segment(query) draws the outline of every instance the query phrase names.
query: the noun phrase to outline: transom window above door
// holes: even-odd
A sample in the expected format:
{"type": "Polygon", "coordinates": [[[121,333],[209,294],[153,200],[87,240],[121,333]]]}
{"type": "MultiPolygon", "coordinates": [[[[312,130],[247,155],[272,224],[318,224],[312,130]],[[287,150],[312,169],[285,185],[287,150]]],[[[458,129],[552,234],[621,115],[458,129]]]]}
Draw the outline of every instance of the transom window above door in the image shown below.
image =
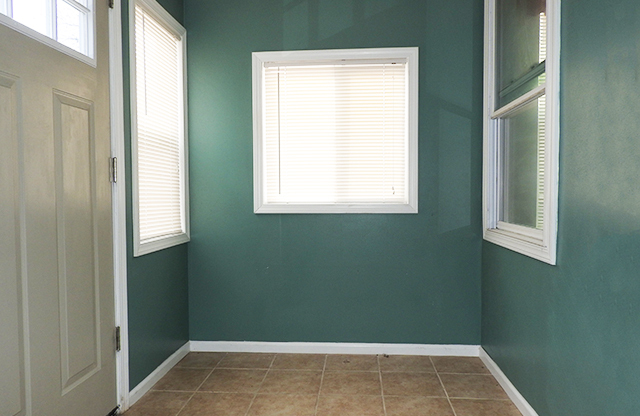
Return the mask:
{"type": "Polygon", "coordinates": [[[94,64],[94,31],[95,21],[94,4],[95,0],[0,0],[0,22],[52,47],[88,63],[94,64]]]}

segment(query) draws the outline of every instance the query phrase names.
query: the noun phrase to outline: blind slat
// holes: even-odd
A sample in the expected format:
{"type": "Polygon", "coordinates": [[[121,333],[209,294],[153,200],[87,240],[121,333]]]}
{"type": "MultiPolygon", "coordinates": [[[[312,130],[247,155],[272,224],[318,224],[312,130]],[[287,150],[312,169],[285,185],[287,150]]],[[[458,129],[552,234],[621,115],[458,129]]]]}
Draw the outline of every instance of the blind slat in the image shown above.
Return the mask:
{"type": "Polygon", "coordinates": [[[266,199],[267,203],[375,203],[394,202],[405,203],[407,199],[407,92],[407,63],[359,63],[358,64],[277,66],[272,64],[264,68],[265,104],[266,199]]]}

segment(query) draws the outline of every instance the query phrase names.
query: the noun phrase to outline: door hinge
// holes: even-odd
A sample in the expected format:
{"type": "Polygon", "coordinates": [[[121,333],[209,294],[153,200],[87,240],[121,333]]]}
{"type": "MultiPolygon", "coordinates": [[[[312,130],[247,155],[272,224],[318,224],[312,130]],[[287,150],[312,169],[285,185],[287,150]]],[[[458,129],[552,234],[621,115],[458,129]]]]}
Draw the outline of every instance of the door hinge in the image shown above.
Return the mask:
{"type": "Polygon", "coordinates": [[[119,326],[118,325],[115,329],[115,346],[116,352],[120,352],[121,350],[121,327],[119,326]]]}
{"type": "Polygon", "coordinates": [[[108,0],[108,2],[109,8],[113,9],[115,6],[115,0],[108,0]]]}
{"type": "Polygon", "coordinates": [[[115,416],[119,415],[120,405],[119,405],[111,411],[107,416],[115,416]]]}
{"type": "Polygon", "coordinates": [[[116,157],[112,157],[111,159],[110,157],[110,181],[113,183],[117,183],[117,159],[116,157]]]}
{"type": "Polygon", "coordinates": [[[107,416],[115,416],[119,415],[120,405],[119,405],[113,409],[107,416]]]}

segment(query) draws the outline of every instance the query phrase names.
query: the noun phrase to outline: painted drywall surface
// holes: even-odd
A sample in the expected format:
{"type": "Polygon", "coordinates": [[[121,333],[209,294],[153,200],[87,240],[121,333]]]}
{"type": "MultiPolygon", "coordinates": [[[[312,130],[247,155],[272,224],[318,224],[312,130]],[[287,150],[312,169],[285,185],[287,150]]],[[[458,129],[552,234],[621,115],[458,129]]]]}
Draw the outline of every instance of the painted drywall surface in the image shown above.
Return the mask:
{"type": "MultiPolygon", "coordinates": [[[[125,97],[126,140],[127,210],[127,243],[128,247],[127,270],[128,288],[130,387],[133,388],[154,370],[189,339],[188,322],[187,245],[182,245],[134,258],[132,248],[131,177],[129,83],[129,58],[127,4],[126,0],[122,4],[123,9],[125,97]]],[[[182,0],[159,0],[160,4],[178,20],[182,22],[182,0]]]]}
{"type": "Polygon", "coordinates": [[[541,416],[616,416],[638,414],[640,407],[640,254],[640,98],[640,3],[634,0],[588,1],[564,2],[562,39],[560,196],[558,266],[549,266],[487,243],[483,247],[483,306],[482,345],[541,416]]]}
{"type": "Polygon", "coordinates": [[[476,344],[480,342],[481,172],[482,4],[481,0],[277,0],[203,1],[185,0],[185,22],[189,32],[190,160],[192,240],[189,246],[189,281],[190,335],[192,340],[375,342],[476,344]],[[252,51],[416,46],[420,47],[419,215],[257,215],[253,213],[251,57],[252,51]]]}

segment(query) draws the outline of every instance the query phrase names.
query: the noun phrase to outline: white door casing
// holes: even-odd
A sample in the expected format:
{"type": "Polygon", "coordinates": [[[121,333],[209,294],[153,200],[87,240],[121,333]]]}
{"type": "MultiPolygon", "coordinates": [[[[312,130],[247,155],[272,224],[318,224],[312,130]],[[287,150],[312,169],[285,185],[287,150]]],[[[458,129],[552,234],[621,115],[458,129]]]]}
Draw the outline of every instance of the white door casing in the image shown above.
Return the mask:
{"type": "Polygon", "coordinates": [[[0,387],[0,416],[104,416],[116,406],[116,381],[114,339],[114,298],[111,189],[109,178],[110,138],[109,97],[108,8],[106,0],[96,3],[96,68],[60,52],[0,24],[0,235],[0,387]]]}

